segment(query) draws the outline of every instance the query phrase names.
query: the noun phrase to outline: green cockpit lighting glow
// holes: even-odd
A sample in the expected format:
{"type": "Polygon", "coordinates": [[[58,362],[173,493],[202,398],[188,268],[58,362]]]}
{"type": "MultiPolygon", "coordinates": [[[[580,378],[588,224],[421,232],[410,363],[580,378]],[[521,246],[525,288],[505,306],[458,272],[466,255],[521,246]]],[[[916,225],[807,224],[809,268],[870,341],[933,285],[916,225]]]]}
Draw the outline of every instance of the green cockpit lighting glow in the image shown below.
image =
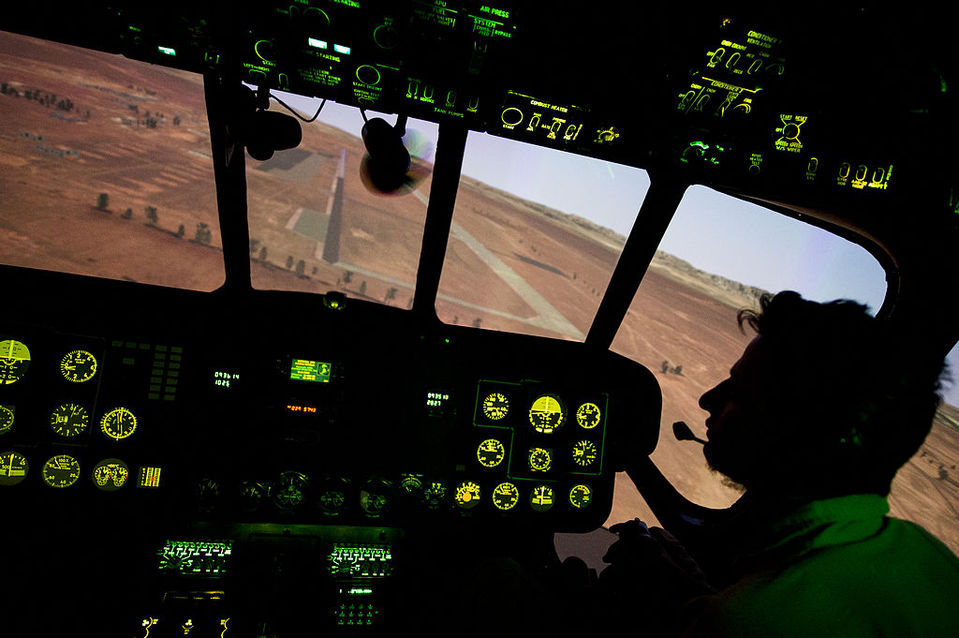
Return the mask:
{"type": "Polygon", "coordinates": [[[161,484],[162,467],[156,466],[144,466],[139,468],[137,483],[137,487],[144,488],[159,488],[161,484]]]}
{"type": "Polygon", "coordinates": [[[351,55],[351,48],[347,46],[338,44],[334,44],[333,48],[335,52],[346,55],[351,55]]]}
{"type": "Polygon", "coordinates": [[[232,553],[232,540],[212,541],[207,540],[195,541],[168,540],[158,552],[158,572],[187,577],[214,578],[221,578],[229,574],[230,560],[232,553]]]}
{"type": "Polygon", "coordinates": [[[158,46],[158,51],[166,55],[172,56],[176,56],[176,52],[173,48],[162,46],[158,46]]]}
{"type": "Polygon", "coordinates": [[[112,458],[105,459],[97,464],[94,469],[92,475],[95,486],[99,489],[105,491],[115,491],[126,485],[129,478],[129,469],[126,463],[119,459],[112,458]]]}
{"type": "Polygon", "coordinates": [[[308,42],[309,46],[320,49],[328,49],[329,45],[327,41],[315,38],[308,38],[308,42]]]}
{"type": "Polygon", "coordinates": [[[566,411],[561,399],[554,395],[546,394],[540,396],[532,402],[529,412],[529,420],[536,432],[548,434],[553,432],[564,424],[566,411]]]}
{"type": "Polygon", "coordinates": [[[321,383],[328,383],[331,377],[332,363],[311,360],[299,359],[293,359],[291,364],[290,379],[298,381],[307,381],[321,383]]]}
{"type": "MultiPolygon", "coordinates": [[[[327,557],[328,568],[334,577],[342,577],[372,579],[384,578],[392,573],[392,551],[389,545],[355,543],[334,543],[327,557]]],[[[372,592],[357,591],[352,593],[364,595],[372,592]]]]}
{"type": "Polygon", "coordinates": [[[778,137],[774,143],[774,148],[778,151],[793,153],[800,153],[803,149],[803,144],[800,138],[802,132],[801,127],[808,121],[808,116],[788,114],[780,114],[780,118],[781,124],[774,131],[778,137]]]}
{"type": "Polygon", "coordinates": [[[515,507],[519,500],[519,491],[516,485],[510,482],[504,482],[499,484],[493,489],[492,496],[492,500],[495,507],[502,511],[507,511],[515,507]]]}
{"type": "Polygon", "coordinates": [[[448,491],[446,484],[442,481],[430,481],[424,488],[423,495],[426,505],[429,509],[437,509],[442,506],[446,498],[448,491]]]}
{"type": "Polygon", "coordinates": [[[15,340],[4,340],[0,342],[0,385],[7,385],[15,383],[21,380],[29,367],[31,358],[30,352],[27,346],[22,342],[15,340]]]}

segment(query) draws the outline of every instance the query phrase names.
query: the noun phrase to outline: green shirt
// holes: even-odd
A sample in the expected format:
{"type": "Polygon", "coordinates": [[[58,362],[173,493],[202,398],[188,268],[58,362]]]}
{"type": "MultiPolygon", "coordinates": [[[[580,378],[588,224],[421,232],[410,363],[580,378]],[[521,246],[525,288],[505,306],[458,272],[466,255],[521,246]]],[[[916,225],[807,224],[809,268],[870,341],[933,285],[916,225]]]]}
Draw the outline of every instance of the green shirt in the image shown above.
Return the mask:
{"type": "Polygon", "coordinates": [[[865,636],[959,636],[959,560],[945,545],[916,524],[887,517],[889,507],[885,498],[875,495],[855,495],[812,502],[772,525],[768,543],[750,559],[757,567],[730,587],[689,603],[696,617],[684,636],[747,636],[751,637],[820,636],[852,637],[865,636]]]}

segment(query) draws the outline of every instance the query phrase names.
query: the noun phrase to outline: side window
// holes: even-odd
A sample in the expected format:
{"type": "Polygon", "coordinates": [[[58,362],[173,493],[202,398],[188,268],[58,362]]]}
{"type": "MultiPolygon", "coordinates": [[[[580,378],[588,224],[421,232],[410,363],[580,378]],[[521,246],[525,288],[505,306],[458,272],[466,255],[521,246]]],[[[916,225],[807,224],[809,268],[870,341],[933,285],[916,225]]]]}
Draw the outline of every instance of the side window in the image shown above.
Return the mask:
{"type": "MultiPolygon", "coordinates": [[[[701,186],[687,190],[656,256],[611,347],[614,351],[644,364],[655,373],[664,394],[659,444],[652,457],[670,481],[691,500],[710,507],[726,507],[737,499],[740,493],[707,467],[699,444],[674,440],[671,423],[683,419],[699,437],[703,435],[706,412],[697,407],[700,395],[727,377],[729,369],[753,337],[747,326],[745,335],[737,328],[736,313],[742,307],[758,307],[759,294],[790,289],[819,302],[843,297],[867,304],[874,313],[881,306],[886,290],[885,274],[877,260],[863,248],[818,228],[701,186]]],[[[892,515],[917,521],[959,552],[959,535],[954,504],[959,502],[959,410],[945,404],[923,448],[898,474],[890,496],[892,515]]],[[[619,477],[610,524],[649,512],[626,476],[619,477]]]]}

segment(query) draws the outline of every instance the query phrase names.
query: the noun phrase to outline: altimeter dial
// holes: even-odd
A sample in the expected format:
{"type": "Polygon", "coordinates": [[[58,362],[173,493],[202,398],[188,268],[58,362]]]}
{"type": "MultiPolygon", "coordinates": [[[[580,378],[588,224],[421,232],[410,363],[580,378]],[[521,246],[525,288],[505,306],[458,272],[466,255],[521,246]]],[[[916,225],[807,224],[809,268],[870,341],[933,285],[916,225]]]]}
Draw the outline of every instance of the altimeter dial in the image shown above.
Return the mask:
{"type": "Polygon", "coordinates": [[[84,350],[73,350],[62,357],[60,364],[60,369],[61,373],[65,379],[73,383],[82,383],[88,381],[94,377],[97,371],[97,360],[93,354],[84,350]]]}
{"type": "Polygon", "coordinates": [[[484,415],[491,421],[497,421],[501,420],[507,416],[509,411],[509,399],[503,394],[498,392],[494,392],[487,395],[482,402],[482,410],[484,415]]]}
{"type": "Polygon", "coordinates": [[[584,429],[593,429],[600,423],[602,414],[600,409],[595,403],[587,402],[580,405],[576,412],[577,423],[584,429]]]}

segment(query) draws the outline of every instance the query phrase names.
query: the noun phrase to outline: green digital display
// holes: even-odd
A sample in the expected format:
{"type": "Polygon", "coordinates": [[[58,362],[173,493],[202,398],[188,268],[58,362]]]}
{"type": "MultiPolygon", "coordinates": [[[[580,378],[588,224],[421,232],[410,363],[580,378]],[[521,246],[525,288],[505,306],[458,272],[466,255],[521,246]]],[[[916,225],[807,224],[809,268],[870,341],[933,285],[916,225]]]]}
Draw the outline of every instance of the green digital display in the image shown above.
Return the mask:
{"type": "Polygon", "coordinates": [[[392,551],[389,545],[372,544],[334,543],[327,557],[327,561],[330,572],[334,577],[369,578],[384,578],[392,573],[392,551]]]}
{"type": "Polygon", "coordinates": [[[331,378],[332,363],[303,359],[293,359],[290,372],[290,380],[305,381],[320,383],[328,383],[331,378]]]}
{"type": "Polygon", "coordinates": [[[157,553],[159,559],[158,570],[162,573],[187,577],[220,578],[227,575],[229,568],[229,563],[232,552],[232,540],[218,541],[198,540],[200,541],[168,540],[163,547],[157,553]]]}

